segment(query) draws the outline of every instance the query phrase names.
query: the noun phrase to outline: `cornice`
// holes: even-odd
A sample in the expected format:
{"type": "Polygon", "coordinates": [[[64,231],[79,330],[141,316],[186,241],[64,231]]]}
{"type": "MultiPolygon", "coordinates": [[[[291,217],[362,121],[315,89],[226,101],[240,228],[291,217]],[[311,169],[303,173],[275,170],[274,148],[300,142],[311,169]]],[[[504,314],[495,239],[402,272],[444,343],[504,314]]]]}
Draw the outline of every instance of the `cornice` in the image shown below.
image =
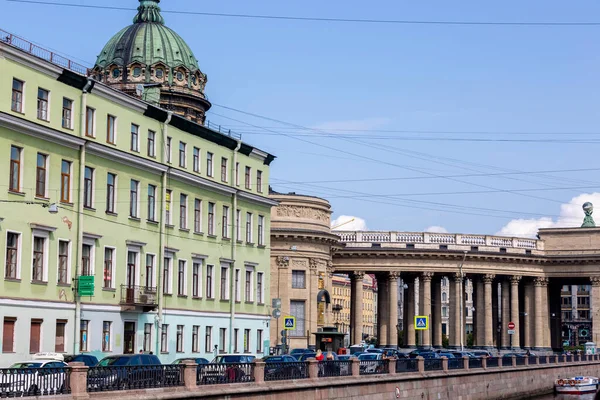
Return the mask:
{"type": "Polygon", "coordinates": [[[9,45],[0,45],[0,56],[4,56],[6,58],[23,65],[24,66],[45,74],[56,80],[62,72],[63,68],[44,60],[34,56],[20,49],[12,47],[9,45]]]}
{"type": "Polygon", "coordinates": [[[86,148],[89,153],[112,161],[142,169],[158,174],[168,171],[168,167],[156,162],[128,153],[93,142],[88,142],[86,148]]]}
{"type": "Polygon", "coordinates": [[[42,126],[28,120],[4,112],[0,112],[0,126],[8,128],[17,132],[58,144],[71,148],[76,149],[85,144],[85,140],[69,134],[58,131],[48,127],[42,126]]]}
{"type": "Polygon", "coordinates": [[[270,199],[269,198],[252,193],[247,192],[240,190],[239,189],[238,194],[239,198],[258,204],[268,206],[276,206],[280,203],[278,201],[270,199]]]}

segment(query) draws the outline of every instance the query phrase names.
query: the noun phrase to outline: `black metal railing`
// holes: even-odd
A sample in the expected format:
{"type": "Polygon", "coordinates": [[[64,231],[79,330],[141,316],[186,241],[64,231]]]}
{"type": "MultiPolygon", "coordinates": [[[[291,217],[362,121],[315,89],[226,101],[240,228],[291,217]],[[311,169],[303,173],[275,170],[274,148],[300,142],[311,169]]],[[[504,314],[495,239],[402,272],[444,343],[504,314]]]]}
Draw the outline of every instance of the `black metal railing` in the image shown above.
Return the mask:
{"type": "Polygon", "coordinates": [[[499,365],[499,358],[497,357],[488,357],[486,360],[486,367],[489,368],[498,367],[499,365]]]}
{"type": "Polygon", "coordinates": [[[469,369],[483,368],[482,359],[480,358],[469,358],[468,361],[469,369]]]}
{"type": "Polygon", "coordinates": [[[198,365],[197,370],[197,385],[236,383],[253,382],[254,380],[254,363],[226,363],[218,364],[206,364],[198,365]]]}
{"type": "Polygon", "coordinates": [[[0,369],[0,398],[44,396],[66,394],[70,393],[70,368],[18,368],[0,369]]]}
{"type": "Polygon", "coordinates": [[[538,357],[534,356],[528,356],[528,364],[531,365],[536,365],[538,360],[538,357]]]}
{"type": "Polygon", "coordinates": [[[559,354],[558,361],[560,363],[566,362],[566,356],[560,355],[559,354]]]}
{"type": "Polygon", "coordinates": [[[566,362],[573,362],[574,360],[574,356],[572,355],[567,355],[566,358],[566,362]]]}
{"type": "Polygon", "coordinates": [[[120,304],[129,305],[133,305],[151,307],[157,306],[157,294],[156,287],[138,286],[121,285],[121,297],[120,304]]]}
{"type": "MultiPolygon", "coordinates": [[[[425,358],[424,363],[425,370],[430,371],[441,370],[443,369],[442,360],[440,359],[426,359],[425,358]]],[[[458,360],[462,361],[461,359],[458,360]]]]}
{"type": "Polygon", "coordinates": [[[539,363],[542,364],[546,364],[550,361],[547,359],[550,357],[546,355],[541,355],[543,356],[539,356],[539,363]]]}
{"type": "Polygon", "coordinates": [[[521,366],[525,365],[525,363],[526,357],[516,357],[515,360],[516,360],[516,364],[517,366],[521,366]]]}
{"type": "Polygon", "coordinates": [[[94,392],[124,390],[184,386],[183,374],[184,364],[170,364],[168,365],[121,366],[95,367],[90,367],[88,371],[87,380],[87,388],[88,392],[94,392]]]}
{"type": "Polygon", "coordinates": [[[398,359],[396,362],[396,373],[413,372],[419,371],[418,370],[418,366],[417,359],[398,359]]]}
{"type": "Polygon", "coordinates": [[[457,369],[464,369],[464,360],[461,358],[449,358],[448,361],[448,369],[456,370],[457,369]]]}
{"type": "Polygon", "coordinates": [[[383,374],[389,373],[389,360],[361,360],[359,370],[360,368],[360,375],[383,374]]]}
{"type": "Polygon", "coordinates": [[[348,376],[352,375],[352,362],[344,360],[344,361],[335,360],[331,361],[323,361],[319,363],[319,371],[318,373],[319,377],[329,377],[348,376]]]}
{"type": "Polygon", "coordinates": [[[264,377],[265,381],[291,380],[298,379],[304,379],[308,378],[308,363],[304,362],[270,362],[265,364],[265,375],[264,377]]]}

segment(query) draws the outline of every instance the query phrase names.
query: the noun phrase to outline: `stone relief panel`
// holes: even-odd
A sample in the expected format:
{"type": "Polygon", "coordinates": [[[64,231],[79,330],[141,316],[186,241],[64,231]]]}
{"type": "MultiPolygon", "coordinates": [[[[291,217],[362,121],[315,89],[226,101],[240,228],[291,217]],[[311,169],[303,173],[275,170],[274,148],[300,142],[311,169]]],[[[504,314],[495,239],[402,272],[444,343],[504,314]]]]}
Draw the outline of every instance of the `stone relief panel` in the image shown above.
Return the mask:
{"type": "Polygon", "coordinates": [[[306,268],[308,264],[306,259],[292,259],[291,266],[295,268],[306,268]]]}
{"type": "Polygon", "coordinates": [[[276,215],[282,217],[304,218],[317,220],[329,224],[330,220],[330,215],[326,212],[318,209],[314,209],[309,207],[294,206],[286,205],[282,205],[277,207],[276,208],[276,215]]]}

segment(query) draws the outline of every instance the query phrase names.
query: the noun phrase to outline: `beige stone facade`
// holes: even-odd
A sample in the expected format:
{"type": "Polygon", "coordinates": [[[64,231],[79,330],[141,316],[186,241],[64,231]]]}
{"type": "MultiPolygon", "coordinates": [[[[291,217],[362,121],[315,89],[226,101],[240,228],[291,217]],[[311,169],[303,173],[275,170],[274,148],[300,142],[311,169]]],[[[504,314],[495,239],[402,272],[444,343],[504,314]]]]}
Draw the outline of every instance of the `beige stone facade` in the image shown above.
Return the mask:
{"type": "MultiPolygon", "coordinates": [[[[349,345],[350,312],[351,296],[351,280],[347,275],[339,274],[334,274],[332,278],[332,285],[331,289],[332,299],[332,324],[337,327],[339,332],[347,333],[346,344],[349,345]]],[[[367,337],[375,337],[377,334],[377,282],[373,275],[365,274],[363,281],[363,304],[362,302],[363,318],[362,322],[363,328],[363,334],[367,337]]]]}

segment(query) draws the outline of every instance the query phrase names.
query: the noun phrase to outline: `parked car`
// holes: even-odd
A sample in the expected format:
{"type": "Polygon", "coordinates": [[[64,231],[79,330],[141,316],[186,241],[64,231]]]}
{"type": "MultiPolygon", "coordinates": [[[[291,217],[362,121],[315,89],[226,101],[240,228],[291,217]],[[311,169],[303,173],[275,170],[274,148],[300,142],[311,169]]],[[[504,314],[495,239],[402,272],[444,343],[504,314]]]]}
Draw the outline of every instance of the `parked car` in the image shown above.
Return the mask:
{"type": "Polygon", "coordinates": [[[128,366],[158,366],[162,365],[160,361],[156,355],[144,354],[125,354],[123,355],[115,355],[106,357],[99,361],[96,367],[115,367],[113,368],[96,368],[88,370],[88,387],[93,390],[102,390],[107,388],[126,389],[140,387],[154,387],[158,383],[168,381],[180,381],[182,378],[178,372],[170,372],[166,375],[161,367],[151,371],[134,368],[118,368],[128,366]]]}
{"type": "Polygon", "coordinates": [[[308,352],[312,352],[313,351],[307,348],[295,348],[297,349],[292,349],[290,353],[291,356],[296,358],[297,359],[304,353],[308,352]]]}
{"type": "Polygon", "coordinates": [[[400,351],[396,349],[388,348],[384,348],[383,350],[385,351],[386,357],[394,357],[398,359],[408,359],[409,355],[400,351]]]}
{"type": "Polygon", "coordinates": [[[379,361],[383,359],[383,354],[379,353],[363,353],[358,356],[360,362],[360,371],[363,373],[378,373],[383,371],[383,367],[379,361]]]}
{"type": "Polygon", "coordinates": [[[316,356],[316,352],[305,352],[298,357],[298,361],[306,361],[310,358],[315,358],[316,356]]]}
{"type": "Polygon", "coordinates": [[[256,355],[251,355],[229,354],[223,354],[214,358],[211,363],[215,364],[230,363],[252,363],[256,359],[256,355]]]}
{"type": "Polygon", "coordinates": [[[422,356],[423,353],[434,353],[436,352],[432,349],[416,349],[409,353],[409,357],[411,358],[415,358],[418,356],[422,356]]]}
{"type": "Polygon", "coordinates": [[[376,353],[383,354],[385,353],[384,349],[380,348],[370,348],[366,350],[366,353],[376,353]]]}
{"type": "Polygon", "coordinates": [[[461,351],[457,351],[450,353],[452,354],[457,358],[462,358],[466,356],[466,357],[473,358],[480,358],[471,352],[461,351]]]}
{"type": "Polygon", "coordinates": [[[492,357],[492,355],[489,351],[481,350],[474,350],[469,353],[471,353],[477,357],[481,358],[482,357],[492,357]]]}
{"type": "Polygon", "coordinates": [[[462,358],[462,355],[455,356],[454,354],[450,353],[435,353],[437,354],[441,357],[445,357],[449,359],[455,359],[459,357],[462,358]]]}
{"type": "Polygon", "coordinates": [[[90,367],[94,366],[98,363],[98,359],[95,356],[87,354],[80,354],[76,355],[65,355],[64,357],[64,361],[65,363],[76,362],[83,362],[86,366],[90,367]]]}
{"type": "Polygon", "coordinates": [[[184,360],[185,361],[189,360],[199,365],[208,364],[209,364],[209,361],[207,359],[203,358],[181,358],[173,361],[172,364],[182,364],[184,360]]]}
{"type": "Polygon", "coordinates": [[[265,368],[265,379],[270,380],[278,379],[278,377],[285,378],[298,379],[302,377],[306,374],[306,366],[298,364],[298,360],[294,357],[290,355],[282,355],[278,356],[269,356],[262,359],[266,363],[265,368]]]}
{"type": "Polygon", "coordinates": [[[256,355],[236,354],[221,354],[213,359],[207,366],[201,367],[201,371],[198,380],[201,380],[205,384],[227,382],[247,382],[251,381],[253,365],[251,365],[256,358],[256,355]],[[215,364],[223,364],[221,365],[213,365],[215,364]]]}
{"type": "Polygon", "coordinates": [[[38,353],[33,356],[31,360],[14,363],[8,368],[12,369],[19,370],[9,382],[3,382],[0,387],[0,393],[6,393],[10,397],[34,396],[41,391],[47,394],[62,394],[67,389],[65,386],[68,365],[64,361],[63,355],[55,353],[38,353]]]}

